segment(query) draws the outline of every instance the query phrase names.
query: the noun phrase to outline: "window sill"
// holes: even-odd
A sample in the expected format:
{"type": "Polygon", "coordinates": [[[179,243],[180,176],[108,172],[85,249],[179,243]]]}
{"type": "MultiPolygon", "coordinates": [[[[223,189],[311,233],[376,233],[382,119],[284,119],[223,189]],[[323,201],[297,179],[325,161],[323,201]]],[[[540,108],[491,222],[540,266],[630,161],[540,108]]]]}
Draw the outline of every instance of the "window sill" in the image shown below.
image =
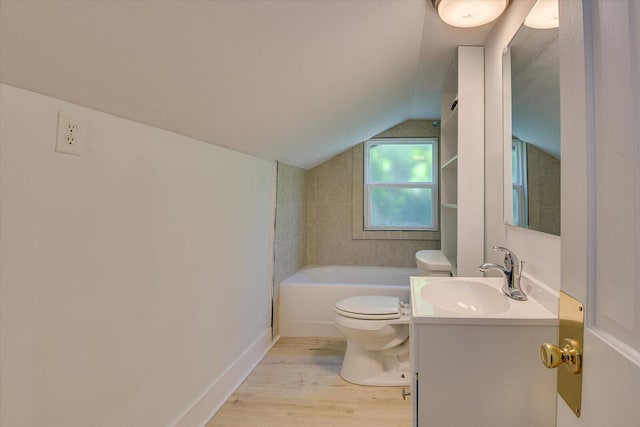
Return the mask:
{"type": "Polygon", "coordinates": [[[381,230],[362,230],[362,220],[359,224],[354,224],[352,236],[353,240],[440,240],[440,232],[436,231],[399,231],[395,230],[391,231],[381,230]]]}

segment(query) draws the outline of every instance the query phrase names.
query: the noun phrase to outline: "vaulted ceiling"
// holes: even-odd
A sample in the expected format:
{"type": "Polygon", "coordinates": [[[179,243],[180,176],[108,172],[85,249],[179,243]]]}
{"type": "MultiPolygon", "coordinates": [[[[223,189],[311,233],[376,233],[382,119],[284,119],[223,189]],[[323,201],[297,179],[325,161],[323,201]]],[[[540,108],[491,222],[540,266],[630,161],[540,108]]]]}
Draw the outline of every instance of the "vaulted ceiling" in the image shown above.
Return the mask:
{"type": "Polygon", "coordinates": [[[126,0],[75,1],[61,0],[0,0],[0,78],[3,82],[245,153],[306,168],[314,166],[349,147],[409,118],[439,118],[439,90],[456,45],[483,45],[492,24],[470,30],[450,27],[438,18],[429,0],[192,0],[148,1],[126,0]]]}

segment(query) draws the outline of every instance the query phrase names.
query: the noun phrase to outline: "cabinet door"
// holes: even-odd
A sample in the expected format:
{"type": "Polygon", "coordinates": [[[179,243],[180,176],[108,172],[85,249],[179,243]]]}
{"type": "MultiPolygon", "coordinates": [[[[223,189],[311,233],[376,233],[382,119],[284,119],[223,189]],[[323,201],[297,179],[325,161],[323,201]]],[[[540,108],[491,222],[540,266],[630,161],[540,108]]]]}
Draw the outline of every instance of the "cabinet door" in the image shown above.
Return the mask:
{"type": "Polygon", "coordinates": [[[557,340],[556,325],[529,325],[437,324],[420,324],[416,329],[415,355],[418,359],[418,387],[416,394],[418,427],[460,427],[464,426],[521,427],[533,427],[550,426],[554,424],[556,399],[554,394],[547,391],[556,387],[556,372],[543,367],[539,360],[539,343],[545,340],[557,340]]]}

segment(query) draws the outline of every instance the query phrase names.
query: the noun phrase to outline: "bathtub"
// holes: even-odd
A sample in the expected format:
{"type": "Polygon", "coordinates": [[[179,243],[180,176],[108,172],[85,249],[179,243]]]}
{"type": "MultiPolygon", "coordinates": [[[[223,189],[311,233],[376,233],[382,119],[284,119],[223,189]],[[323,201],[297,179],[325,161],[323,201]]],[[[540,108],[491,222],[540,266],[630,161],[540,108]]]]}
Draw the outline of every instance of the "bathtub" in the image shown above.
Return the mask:
{"type": "Polygon", "coordinates": [[[312,336],[327,337],[341,337],[333,322],[335,303],[344,298],[363,295],[396,296],[402,301],[408,303],[410,299],[410,276],[417,275],[417,269],[412,268],[344,266],[311,266],[302,269],[280,283],[279,321],[280,335],[290,337],[312,336]]]}

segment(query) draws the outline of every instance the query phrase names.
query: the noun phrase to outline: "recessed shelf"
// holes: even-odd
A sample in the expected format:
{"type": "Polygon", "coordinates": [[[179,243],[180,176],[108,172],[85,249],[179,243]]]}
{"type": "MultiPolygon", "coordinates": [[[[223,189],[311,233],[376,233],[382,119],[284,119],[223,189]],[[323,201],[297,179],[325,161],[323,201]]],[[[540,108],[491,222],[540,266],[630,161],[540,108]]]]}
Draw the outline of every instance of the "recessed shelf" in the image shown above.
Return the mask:
{"type": "Polygon", "coordinates": [[[483,142],[484,132],[484,53],[482,47],[472,46],[459,46],[447,74],[446,83],[442,85],[441,98],[440,168],[441,210],[441,249],[447,256],[452,265],[457,265],[458,272],[463,275],[477,275],[477,264],[483,262],[484,248],[483,236],[468,231],[482,229],[484,222],[484,146],[483,142]],[[451,109],[456,98],[459,102],[451,109]]]}

